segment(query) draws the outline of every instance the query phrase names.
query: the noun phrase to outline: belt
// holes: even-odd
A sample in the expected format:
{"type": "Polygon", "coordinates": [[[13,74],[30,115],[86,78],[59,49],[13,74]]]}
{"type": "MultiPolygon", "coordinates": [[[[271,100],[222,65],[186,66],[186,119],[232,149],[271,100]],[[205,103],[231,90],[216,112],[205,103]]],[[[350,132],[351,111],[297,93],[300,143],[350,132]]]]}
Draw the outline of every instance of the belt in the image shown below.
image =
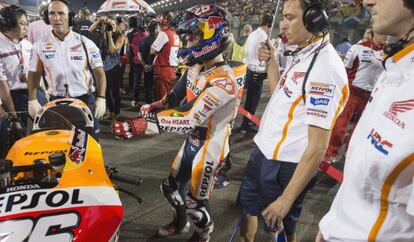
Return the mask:
{"type": "Polygon", "coordinates": [[[248,65],[248,69],[253,72],[264,74],[267,73],[264,67],[257,66],[253,65],[248,65]]]}
{"type": "MultiPolygon", "coordinates": [[[[68,98],[72,98],[80,100],[84,102],[85,103],[87,103],[89,96],[93,94],[88,94],[90,93],[79,96],[75,97],[70,97],[68,98]]],[[[66,98],[67,97],[61,96],[51,96],[51,97],[53,100],[66,98]]]]}
{"type": "Polygon", "coordinates": [[[351,93],[353,94],[351,95],[362,96],[369,97],[371,95],[371,91],[368,91],[358,87],[351,85],[349,86],[350,92],[351,93]]]}

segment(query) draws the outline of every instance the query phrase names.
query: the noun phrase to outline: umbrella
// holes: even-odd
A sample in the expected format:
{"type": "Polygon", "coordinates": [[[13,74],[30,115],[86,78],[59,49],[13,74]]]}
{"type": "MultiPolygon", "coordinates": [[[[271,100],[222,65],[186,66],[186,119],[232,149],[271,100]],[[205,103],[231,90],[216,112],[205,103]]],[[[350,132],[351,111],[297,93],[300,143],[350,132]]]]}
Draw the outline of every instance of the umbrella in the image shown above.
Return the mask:
{"type": "Polygon", "coordinates": [[[151,6],[143,0],[106,0],[101,6],[98,11],[96,15],[104,15],[125,14],[134,14],[138,12],[151,12],[155,13],[155,12],[151,6]]]}

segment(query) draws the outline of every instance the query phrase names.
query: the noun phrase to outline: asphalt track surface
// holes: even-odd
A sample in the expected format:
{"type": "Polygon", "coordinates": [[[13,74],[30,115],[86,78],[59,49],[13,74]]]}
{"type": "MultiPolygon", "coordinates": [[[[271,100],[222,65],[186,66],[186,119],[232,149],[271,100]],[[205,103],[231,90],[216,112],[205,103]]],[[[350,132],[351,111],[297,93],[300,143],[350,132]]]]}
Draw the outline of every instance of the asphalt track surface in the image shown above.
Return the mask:
{"type": "MultiPolygon", "coordinates": [[[[184,141],[184,136],[165,133],[155,136],[144,136],[122,141],[114,139],[110,131],[109,123],[101,121],[101,142],[106,164],[118,167],[121,173],[136,176],[140,176],[144,179],[142,185],[134,186],[121,183],[116,184],[139,196],[144,200],[140,205],[133,197],[121,193],[121,197],[124,207],[124,218],[121,228],[120,241],[177,242],[186,241],[194,231],[169,238],[157,238],[156,233],[159,226],[170,222],[173,215],[172,211],[159,188],[160,183],[169,173],[169,167],[177,152],[184,141]]],[[[240,133],[237,129],[242,119],[238,115],[232,137],[232,148],[231,155],[233,163],[232,169],[228,173],[232,182],[228,187],[214,190],[210,202],[212,217],[215,223],[215,228],[211,236],[211,242],[224,242],[228,241],[241,214],[235,203],[237,194],[247,161],[253,147],[253,135],[240,133]]],[[[313,241],[317,232],[319,219],[328,211],[338,187],[335,181],[325,175],[320,176],[316,185],[307,195],[297,228],[298,240],[304,242],[313,241]]],[[[130,117],[136,116],[138,110],[128,106],[131,94],[123,96],[121,116],[130,117]]],[[[269,99],[269,92],[265,83],[259,107],[256,114],[260,117],[269,99]]],[[[255,241],[260,242],[273,240],[263,231],[261,221],[255,241]]],[[[342,166],[341,161],[337,165],[342,166]]]]}

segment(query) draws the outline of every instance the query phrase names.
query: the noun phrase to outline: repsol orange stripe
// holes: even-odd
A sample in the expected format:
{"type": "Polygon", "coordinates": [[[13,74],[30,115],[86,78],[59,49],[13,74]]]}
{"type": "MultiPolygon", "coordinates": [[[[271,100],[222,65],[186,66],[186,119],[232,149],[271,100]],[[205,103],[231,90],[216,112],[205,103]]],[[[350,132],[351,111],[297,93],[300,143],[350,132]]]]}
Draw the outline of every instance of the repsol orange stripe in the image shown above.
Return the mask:
{"type": "Polygon", "coordinates": [[[380,212],[369,234],[368,242],[375,242],[381,228],[385,221],[388,211],[389,207],[388,198],[390,194],[393,185],[400,174],[409,166],[414,162],[414,153],[412,153],[404,159],[394,168],[385,181],[381,189],[381,199],[380,212]]]}
{"type": "Polygon", "coordinates": [[[414,51],[414,44],[412,44],[406,47],[402,50],[393,56],[392,58],[394,61],[395,62],[399,61],[401,59],[411,52],[414,51]]]}
{"type": "Polygon", "coordinates": [[[349,95],[349,89],[347,83],[342,89],[342,96],[338,106],[336,110],[335,115],[332,121],[330,128],[332,130],[335,124],[337,118],[338,118],[340,110],[342,109],[345,104],[347,99],[349,95]]]}
{"type": "Polygon", "coordinates": [[[294,111],[297,106],[301,101],[302,100],[302,96],[299,96],[290,107],[288,115],[288,119],[285,124],[283,129],[282,136],[278,143],[277,144],[272,157],[273,160],[277,160],[277,157],[280,150],[281,146],[285,140],[287,136],[287,132],[290,125],[293,120],[293,115],[294,111]]]}
{"type": "Polygon", "coordinates": [[[198,163],[194,169],[192,173],[192,177],[196,179],[192,179],[191,183],[191,187],[192,193],[195,197],[197,192],[197,188],[200,182],[201,174],[203,173],[204,165],[206,160],[206,156],[209,144],[211,138],[212,122],[212,118],[210,117],[208,121],[208,126],[206,138],[203,148],[201,159],[198,163]]]}

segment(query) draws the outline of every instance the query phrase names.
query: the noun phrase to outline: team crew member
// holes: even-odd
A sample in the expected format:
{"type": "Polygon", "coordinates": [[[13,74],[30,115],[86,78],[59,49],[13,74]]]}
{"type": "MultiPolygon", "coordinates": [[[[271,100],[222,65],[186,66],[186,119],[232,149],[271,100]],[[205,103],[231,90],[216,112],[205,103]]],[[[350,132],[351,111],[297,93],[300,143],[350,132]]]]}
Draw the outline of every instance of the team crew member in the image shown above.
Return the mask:
{"type": "Polygon", "coordinates": [[[414,121],[414,0],[364,0],[365,4],[372,8],[373,29],[375,33],[394,36],[401,39],[397,43],[385,47],[387,57],[385,61],[385,71],[381,74],[373,91],[372,96],[361,117],[351,139],[345,161],[344,179],[329,211],[319,223],[320,232],[317,242],[326,241],[333,242],[346,241],[363,242],[386,241],[413,242],[414,233],[414,121]]]}
{"type": "MultiPolygon", "coordinates": [[[[15,4],[0,10],[0,91],[4,106],[7,112],[10,112],[14,122],[19,124],[19,118],[25,133],[27,126],[28,97],[27,90],[27,76],[29,69],[32,46],[27,40],[23,39],[27,34],[28,22],[26,12],[15,4]],[[17,117],[16,112],[18,112],[17,117]]],[[[20,124],[17,125],[21,128],[20,124]]]]}
{"type": "Polygon", "coordinates": [[[329,163],[333,162],[339,150],[344,142],[343,140],[345,135],[348,124],[353,118],[353,122],[357,123],[368,101],[374,86],[379,76],[383,70],[382,62],[383,58],[383,48],[387,36],[376,34],[373,31],[371,37],[366,41],[353,45],[348,52],[344,60],[345,66],[347,70],[350,92],[350,96],[344,110],[338,118],[332,132],[328,149],[324,159],[324,161],[329,163]]]}
{"type": "Polygon", "coordinates": [[[157,55],[155,61],[154,65],[155,81],[155,95],[157,100],[158,100],[168,94],[174,86],[174,82],[176,78],[176,74],[175,70],[178,65],[178,60],[177,53],[179,46],[180,41],[178,36],[173,29],[169,26],[169,22],[174,18],[171,12],[164,12],[161,22],[161,28],[156,39],[153,43],[150,50],[151,55],[157,55]]]}
{"type": "Polygon", "coordinates": [[[254,139],[256,146],[248,162],[245,175],[242,181],[239,193],[239,203],[242,209],[248,215],[241,227],[242,241],[254,241],[257,225],[257,216],[262,215],[268,228],[273,231],[283,220],[285,231],[289,241],[296,241],[295,234],[295,229],[305,195],[311,185],[310,181],[314,176],[327,148],[331,130],[337,117],[342,110],[348,97],[348,88],[345,69],[341,60],[334,48],[330,43],[326,28],[331,4],[330,0],[321,2],[293,0],[289,0],[284,3],[282,29],[288,40],[288,45],[298,45],[298,49],[293,54],[293,60],[281,77],[275,46],[262,44],[259,55],[262,60],[271,59],[267,62],[269,86],[273,94],[266,108],[257,134],[254,139]]]}
{"type": "MultiPolygon", "coordinates": [[[[258,58],[258,51],[260,44],[266,40],[271,27],[273,18],[270,14],[265,14],[262,18],[261,25],[254,31],[249,35],[246,41],[246,53],[245,60],[248,67],[246,78],[246,99],[244,105],[244,109],[250,113],[254,115],[257,107],[259,103],[262,91],[263,82],[266,77],[266,70],[265,66],[261,64],[258,58]]],[[[244,117],[241,126],[241,133],[257,133],[257,129],[253,128],[254,125],[248,118],[244,117]]]]}
{"type": "MultiPolygon", "coordinates": [[[[36,98],[36,92],[39,86],[39,82],[42,70],[46,73],[46,77],[48,85],[48,91],[51,95],[50,100],[54,100],[65,97],[71,97],[79,99],[86,103],[91,110],[94,110],[94,116],[98,119],[102,117],[106,110],[105,101],[106,79],[99,50],[93,42],[77,33],[71,31],[70,27],[73,23],[74,13],[69,11],[69,6],[65,1],[59,0],[54,0],[49,5],[45,21],[52,25],[52,31],[48,37],[36,43],[33,48],[33,53],[29,78],[29,113],[33,118],[41,107],[36,98]],[[97,83],[97,97],[94,96],[95,88],[93,85],[92,69],[97,83]]],[[[95,138],[99,133],[98,122],[95,120],[95,138]]]]}
{"type": "Polygon", "coordinates": [[[141,113],[148,117],[114,124],[113,129],[115,134],[126,138],[144,133],[151,134],[161,131],[188,134],[187,138],[172,164],[170,176],[162,181],[161,187],[164,195],[176,212],[174,220],[169,224],[160,228],[158,232],[159,236],[170,236],[175,234],[188,232],[190,225],[186,218],[186,213],[195,225],[195,232],[189,241],[209,241],[213,226],[213,222],[207,204],[217,171],[229,151],[229,144],[228,140],[231,132],[231,123],[237,113],[239,89],[233,70],[223,59],[222,52],[232,44],[229,37],[231,16],[225,9],[214,5],[196,5],[182,13],[175,21],[178,25],[178,31],[186,33],[189,47],[185,49],[180,49],[179,56],[187,60],[188,67],[182,77],[172,91],[161,100],[141,108],[141,113]],[[157,108],[169,108],[156,114],[149,113],[157,108]],[[190,179],[191,190],[186,192],[186,185],[190,179]],[[183,100],[184,104],[180,105],[183,100]]]}

